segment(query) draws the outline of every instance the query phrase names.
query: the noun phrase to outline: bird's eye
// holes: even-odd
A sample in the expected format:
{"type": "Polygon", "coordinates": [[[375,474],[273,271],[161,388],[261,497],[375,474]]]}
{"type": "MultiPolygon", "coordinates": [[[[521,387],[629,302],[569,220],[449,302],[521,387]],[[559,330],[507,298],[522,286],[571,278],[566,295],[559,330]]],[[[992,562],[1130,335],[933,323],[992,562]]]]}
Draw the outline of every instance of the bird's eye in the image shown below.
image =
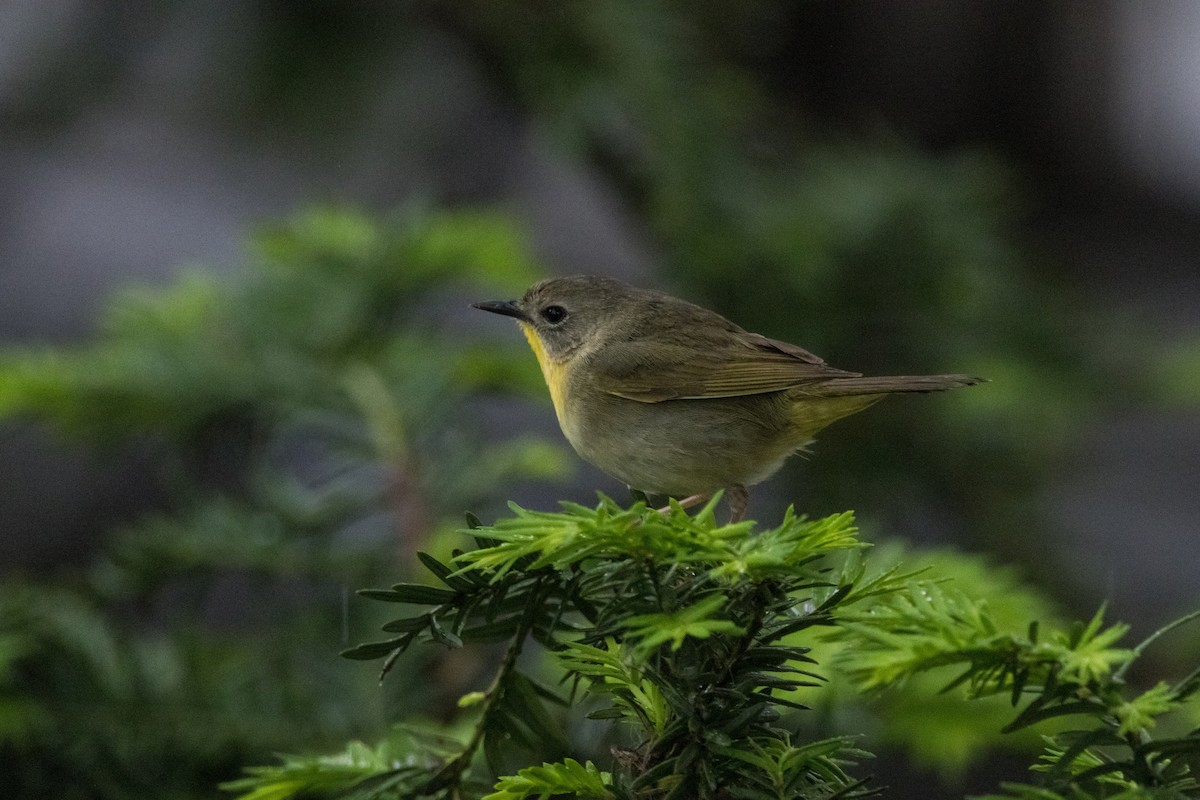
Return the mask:
{"type": "Polygon", "coordinates": [[[551,305],[541,309],[540,314],[549,324],[557,324],[566,318],[567,312],[562,306],[556,305],[551,305]]]}

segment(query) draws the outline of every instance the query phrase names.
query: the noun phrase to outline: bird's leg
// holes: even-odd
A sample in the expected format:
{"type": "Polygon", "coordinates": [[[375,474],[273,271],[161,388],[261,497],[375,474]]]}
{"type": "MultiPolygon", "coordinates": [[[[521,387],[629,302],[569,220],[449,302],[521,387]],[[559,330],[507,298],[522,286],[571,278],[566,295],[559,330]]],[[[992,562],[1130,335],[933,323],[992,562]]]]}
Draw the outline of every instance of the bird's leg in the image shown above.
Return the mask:
{"type": "MultiPolygon", "coordinates": [[[[730,524],[742,521],[748,508],[748,492],[743,484],[733,484],[725,489],[725,496],[730,512],[730,524]]],[[[696,494],[678,500],[679,506],[686,510],[705,503],[712,498],[712,494],[696,494]]],[[[670,512],[670,505],[658,509],[658,512],[665,515],[670,512]]]]}
{"type": "MultiPolygon", "coordinates": [[[[686,510],[706,502],[713,496],[710,494],[694,494],[679,500],[678,503],[680,507],[686,510]]],[[[657,509],[659,513],[664,515],[669,514],[672,506],[668,505],[657,509]]]]}
{"type": "Polygon", "coordinates": [[[710,494],[694,494],[678,501],[680,506],[685,509],[689,509],[707,502],[713,496],[710,494]]]}
{"type": "Polygon", "coordinates": [[[746,487],[741,484],[734,484],[726,488],[725,499],[729,507],[730,515],[730,524],[742,521],[746,513],[748,506],[748,493],[746,487]]]}

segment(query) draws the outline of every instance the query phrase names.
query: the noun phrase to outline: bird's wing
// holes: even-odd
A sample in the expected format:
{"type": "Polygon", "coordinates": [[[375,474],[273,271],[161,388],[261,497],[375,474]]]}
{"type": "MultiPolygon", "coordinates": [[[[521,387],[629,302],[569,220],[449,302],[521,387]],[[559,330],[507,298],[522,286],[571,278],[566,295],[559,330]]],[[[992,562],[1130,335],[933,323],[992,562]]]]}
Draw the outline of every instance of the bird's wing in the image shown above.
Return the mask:
{"type": "Polygon", "coordinates": [[[714,342],[698,341],[692,344],[648,344],[643,341],[612,343],[589,358],[590,372],[603,392],[650,404],[673,399],[699,399],[743,396],[778,391],[830,378],[858,375],[829,367],[818,357],[794,345],[741,331],[733,336],[714,342]]]}

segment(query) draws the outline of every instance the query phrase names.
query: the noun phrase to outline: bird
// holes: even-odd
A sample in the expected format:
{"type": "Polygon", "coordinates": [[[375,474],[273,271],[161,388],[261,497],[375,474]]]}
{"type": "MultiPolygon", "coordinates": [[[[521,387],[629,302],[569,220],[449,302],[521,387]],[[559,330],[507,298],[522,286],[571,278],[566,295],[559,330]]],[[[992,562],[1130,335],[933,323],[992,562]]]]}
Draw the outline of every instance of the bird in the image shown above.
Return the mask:
{"type": "Polygon", "coordinates": [[[723,491],[732,522],[742,521],[748,506],[748,488],[774,474],[791,455],[809,446],[817,432],[842,417],[861,411],[889,394],[934,392],[975,385],[984,379],[961,374],[872,377],[831,367],[821,358],[799,346],[748,331],[719,314],[669,294],[633,286],[605,276],[579,275],[546,279],[531,286],[520,299],[473,303],[475,308],[516,319],[539,363],[562,433],[580,457],[612,477],[645,494],[676,498],[684,509],[708,502],[716,492],[723,491]]]}

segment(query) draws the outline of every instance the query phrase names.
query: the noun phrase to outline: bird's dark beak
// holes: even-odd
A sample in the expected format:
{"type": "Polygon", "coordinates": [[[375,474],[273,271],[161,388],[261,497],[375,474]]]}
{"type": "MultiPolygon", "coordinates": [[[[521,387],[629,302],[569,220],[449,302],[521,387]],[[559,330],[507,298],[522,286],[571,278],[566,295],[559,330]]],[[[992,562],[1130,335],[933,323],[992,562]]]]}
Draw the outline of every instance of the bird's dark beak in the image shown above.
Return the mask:
{"type": "Polygon", "coordinates": [[[472,304],[473,307],[479,309],[506,316],[510,316],[523,321],[528,321],[528,317],[518,306],[516,301],[486,301],[472,304]]]}

